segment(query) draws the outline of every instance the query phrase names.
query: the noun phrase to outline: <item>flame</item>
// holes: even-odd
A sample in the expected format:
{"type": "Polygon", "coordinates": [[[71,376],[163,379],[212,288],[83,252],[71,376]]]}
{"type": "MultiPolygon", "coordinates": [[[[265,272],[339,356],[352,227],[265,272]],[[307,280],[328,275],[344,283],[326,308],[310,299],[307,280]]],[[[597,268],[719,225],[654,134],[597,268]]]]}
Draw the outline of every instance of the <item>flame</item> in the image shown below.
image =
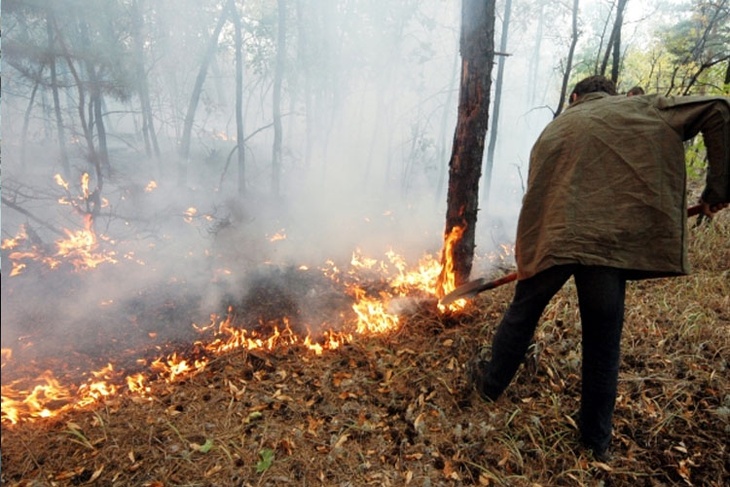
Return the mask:
{"type": "MultiPolygon", "coordinates": [[[[76,271],[81,271],[95,268],[104,263],[116,263],[115,252],[98,251],[98,237],[93,229],[93,215],[90,211],[82,210],[80,202],[88,203],[92,194],[89,190],[90,177],[87,172],[81,175],[81,196],[76,198],[72,197],[69,192],[69,185],[58,173],[54,177],[55,182],[67,191],[67,196],[60,198],[59,203],[71,205],[83,215],[83,229],[74,231],[67,229],[62,229],[67,238],[56,240],[56,253],[48,256],[48,251],[32,241],[25,226],[21,225],[18,234],[14,237],[3,240],[0,246],[3,250],[13,250],[7,255],[13,265],[9,276],[14,277],[23,273],[27,268],[27,261],[34,261],[42,263],[52,270],[59,268],[62,262],[70,263],[76,271]]],[[[107,204],[105,199],[102,204],[107,204]]]]}
{"type": "Polygon", "coordinates": [[[283,228],[276,233],[272,236],[269,239],[270,242],[274,242],[282,240],[285,240],[287,237],[285,232],[283,228]]]}
{"type": "Polygon", "coordinates": [[[197,215],[198,211],[197,209],[193,207],[189,207],[183,214],[184,214],[184,220],[187,224],[192,222],[194,217],[197,215]]]}
{"type": "MultiPolygon", "coordinates": [[[[454,258],[453,256],[455,244],[462,238],[464,230],[463,226],[454,226],[446,237],[442,254],[443,267],[441,271],[437,285],[437,295],[441,297],[456,289],[454,263],[454,258]]],[[[466,300],[461,299],[454,302],[446,307],[439,305],[442,310],[447,308],[453,310],[465,307],[466,300]]]]}
{"type": "Polygon", "coordinates": [[[145,192],[149,193],[151,192],[159,186],[157,184],[155,180],[151,180],[146,186],[144,190],[145,192]]]}
{"type": "Polygon", "coordinates": [[[103,263],[117,263],[115,256],[115,252],[96,252],[98,245],[97,237],[92,228],[92,221],[90,215],[85,215],[85,229],[73,232],[69,230],[64,230],[68,238],[64,240],[58,240],[56,243],[58,250],[54,256],[61,257],[72,264],[76,271],[92,269],[103,263]]]}

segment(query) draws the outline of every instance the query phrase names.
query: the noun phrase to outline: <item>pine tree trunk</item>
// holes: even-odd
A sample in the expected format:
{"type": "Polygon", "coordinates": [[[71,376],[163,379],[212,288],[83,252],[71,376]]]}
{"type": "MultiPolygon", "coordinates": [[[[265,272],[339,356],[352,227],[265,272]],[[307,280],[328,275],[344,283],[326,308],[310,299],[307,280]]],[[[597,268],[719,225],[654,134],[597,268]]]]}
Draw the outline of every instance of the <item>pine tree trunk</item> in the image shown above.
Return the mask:
{"type": "Polygon", "coordinates": [[[442,253],[442,269],[438,282],[439,292],[446,292],[451,285],[458,285],[468,280],[473,261],[475,245],[475,230],[477,218],[479,191],[478,191],[489,112],[492,67],[494,55],[494,29],[495,1],[464,0],[462,6],[462,21],[460,47],[462,64],[458,117],[449,169],[449,176],[444,249],[442,253]]]}

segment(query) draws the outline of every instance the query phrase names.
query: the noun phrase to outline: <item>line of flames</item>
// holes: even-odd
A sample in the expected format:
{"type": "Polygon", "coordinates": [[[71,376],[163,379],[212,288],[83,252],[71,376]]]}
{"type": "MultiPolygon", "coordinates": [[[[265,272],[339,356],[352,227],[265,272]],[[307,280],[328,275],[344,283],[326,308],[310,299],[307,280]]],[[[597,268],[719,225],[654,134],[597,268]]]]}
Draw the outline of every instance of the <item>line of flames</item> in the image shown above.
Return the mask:
{"type": "MultiPolygon", "coordinates": [[[[284,329],[275,328],[270,336],[262,336],[255,332],[231,326],[231,315],[222,319],[212,315],[211,323],[200,330],[215,329],[214,339],[206,344],[197,344],[202,352],[199,358],[184,357],[174,354],[156,359],[147,365],[148,373],[137,373],[125,376],[124,371],[117,371],[111,363],[99,370],[90,372],[90,379],[77,387],[62,385],[49,369],[32,380],[18,380],[2,385],[2,424],[15,424],[59,416],[71,410],[86,408],[126,392],[145,399],[151,393],[150,380],[161,380],[171,383],[204,371],[212,356],[240,349],[270,351],[278,347],[301,346],[318,356],[352,342],[356,336],[384,334],[399,329],[400,319],[398,313],[388,311],[391,301],[416,292],[438,297],[454,289],[452,250],[454,243],[463,233],[463,229],[455,227],[446,238],[442,255],[444,266],[432,255],[425,255],[411,271],[405,259],[393,251],[386,252],[387,261],[364,257],[358,249],[353,255],[350,263],[351,269],[345,273],[330,262],[320,271],[335,282],[344,283],[349,276],[355,282],[360,272],[369,271],[388,278],[389,289],[374,297],[356,284],[345,284],[346,292],[356,300],[352,307],[357,319],[353,332],[324,331],[317,342],[308,335],[303,337],[293,332],[284,318],[284,329]]],[[[16,237],[2,241],[2,249],[11,251],[8,256],[13,263],[11,277],[20,274],[25,267],[24,260],[35,260],[55,270],[63,261],[69,261],[77,272],[92,269],[103,263],[117,263],[114,252],[99,251],[97,237],[93,230],[90,216],[85,215],[84,229],[74,232],[66,230],[67,239],[56,241],[57,251],[54,256],[44,256],[42,250],[34,247],[27,251],[14,250],[25,242],[28,247],[29,238],[23,226],[16,237]]],[[[439,305],[440,311],[457,311],[465,306],[466,300],[459,300],[447,306],[439,305]]],[[[2,368],[12,361],[12,349],[2,349],[2,368]]],[[[189,222],[197,217],[197,209],[189,208],[182,217],[189,222]]],[[[83,199],[88,197],[88,177],[82,180],[83,199]]],[[[272,242],[287,238],[283,230],[271,238],[272,242]]],[[[58,175],[56,180],[68,193],[68,184],[58,175]]],[[[148,190],[154,189],[155,185],[151,183],[148,190]]]]}
{"type": "MultiPolygon", "coordinates": [[[[436,290],[434,282],[440,271],[440,264],[431,256],[423,257],[416,270],[409,271],[405,259],[392,251],[387,253],[387,261],[366,258],[357,250],[352,257],[350,270],[345,274],[332,263],[321,271],[337,282],[344,275],[355,276],[364,269],[390,275],[389,291],[383,291],[376,297],[369,296],[366,291],[354,284],[348,287],[347,292],[356,298],[352,308],[357,318],[353,332],[325,331],[317,342],[308,335],[303,337],[291,331],[286,320],[284,329],[275,328],[271,336],[261,336],[255,332],[231,326],[231,316],[221,319],[213,316],[209,325],[203,329],[216,328],[214,339],[206,344],[200,344],[203,351],[200,358],[194,359],[173,354],[153,361],[147,365],[149,372],[124,376],[123,371],[116,371],[112,364],[90,374],[91,379],[77,387],[62,385],[51,371],[46,371],[26,386],[29,381],[21,380],[2,385],[2,424],[14,424],[58,416],[71,410],[86,408],[126,391],[142,398],[150,393],[150,380],[163,380],[170,383],[204,371],[212,356],[240,349],[270,351],[278,347],[301,346],[318,356],[352,342],[359,335],[374,335],[387,333],[397,329],[400,321],[399,315],[388,311],[389,302],[395,298],[401,298],[417,290],[435,296],[436,290]]],[[[12,361],[12,350],[2,349],[3,367],[12,361]]],[[[457,310],[465,305],[463,300],[443,309],[457,310]]]]}

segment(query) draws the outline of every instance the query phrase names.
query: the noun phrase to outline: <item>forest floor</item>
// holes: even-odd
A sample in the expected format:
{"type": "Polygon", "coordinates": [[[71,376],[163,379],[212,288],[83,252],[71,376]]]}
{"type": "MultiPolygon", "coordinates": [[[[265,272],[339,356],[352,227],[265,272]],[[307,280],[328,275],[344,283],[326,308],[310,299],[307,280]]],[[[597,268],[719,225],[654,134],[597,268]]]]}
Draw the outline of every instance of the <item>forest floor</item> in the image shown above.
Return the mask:
{"type": "Polygon", "coordinates": [[[145,394],[113,394],[100,403],[52,418],[2,425],[2,486],[247,486],[478,485],[523,486],[730,486],[730,211],[724,211],[709,225],[689,229],[691,276],[630,283],[627,294],[622,363],[610,462],[600,463],[579,446],[573,415],[578,409],[580,385],[580,321],[572,279],[551,302],[543,316],[528,357],[511,386],[496,403],[483,403],[465,384],[465,365],[480,344],[488,343],[515,287],[507,285],[479,295],[460,312],[440,313],[432,299],[403,314],[396,332],[364,337],[318,355],[302,343],[265,350],[236,349],[216,356],[198,373],[149,383],[145,394]]]}

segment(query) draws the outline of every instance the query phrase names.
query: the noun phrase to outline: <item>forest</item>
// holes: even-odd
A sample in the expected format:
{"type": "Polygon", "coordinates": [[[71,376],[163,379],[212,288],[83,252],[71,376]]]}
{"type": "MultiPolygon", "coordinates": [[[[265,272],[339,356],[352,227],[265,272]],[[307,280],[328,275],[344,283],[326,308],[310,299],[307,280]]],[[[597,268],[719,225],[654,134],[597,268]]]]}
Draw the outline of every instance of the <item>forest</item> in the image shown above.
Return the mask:
{"type": "MultiPolygon", "coordinates": [[[[629,289],[613,463],[597,462],[578,447],[572,415],[579,399],[580,318],[573,284],[566,286],[546,310],[528,359],[506,397],[489,406],[471,394],[463,373],[476,346],[489,340],[510,299],[511,284],[444,307],[438,298],[469,278],[502,276],[514,270],[514,232],[527,177],[529,150],[544,126],[564,109],[573,84],[587,75],[602,74],[615,81],[621,96],[634,86],[662,96],[730,95],[730,0],[419,1],[413,0],[3,0],[1,8],[2,300],[2,485],[236,486],[271,485],[647,485],[721,486],[730,483],[730,363],[730,211],[688,221],[692,276],[631,284],[629,289]],[[467,70],[485,91],[477,126],[464,125],[467,70]],[[454,174],[449,162],[462,150],[472,158],[470,176],[454,174]],[[453,233],[464,195],[470,220],[464,235],[453,233]]],[[[688,200],[697,201],[707,171],[702,137],[686,143],[688,200]]]]}

